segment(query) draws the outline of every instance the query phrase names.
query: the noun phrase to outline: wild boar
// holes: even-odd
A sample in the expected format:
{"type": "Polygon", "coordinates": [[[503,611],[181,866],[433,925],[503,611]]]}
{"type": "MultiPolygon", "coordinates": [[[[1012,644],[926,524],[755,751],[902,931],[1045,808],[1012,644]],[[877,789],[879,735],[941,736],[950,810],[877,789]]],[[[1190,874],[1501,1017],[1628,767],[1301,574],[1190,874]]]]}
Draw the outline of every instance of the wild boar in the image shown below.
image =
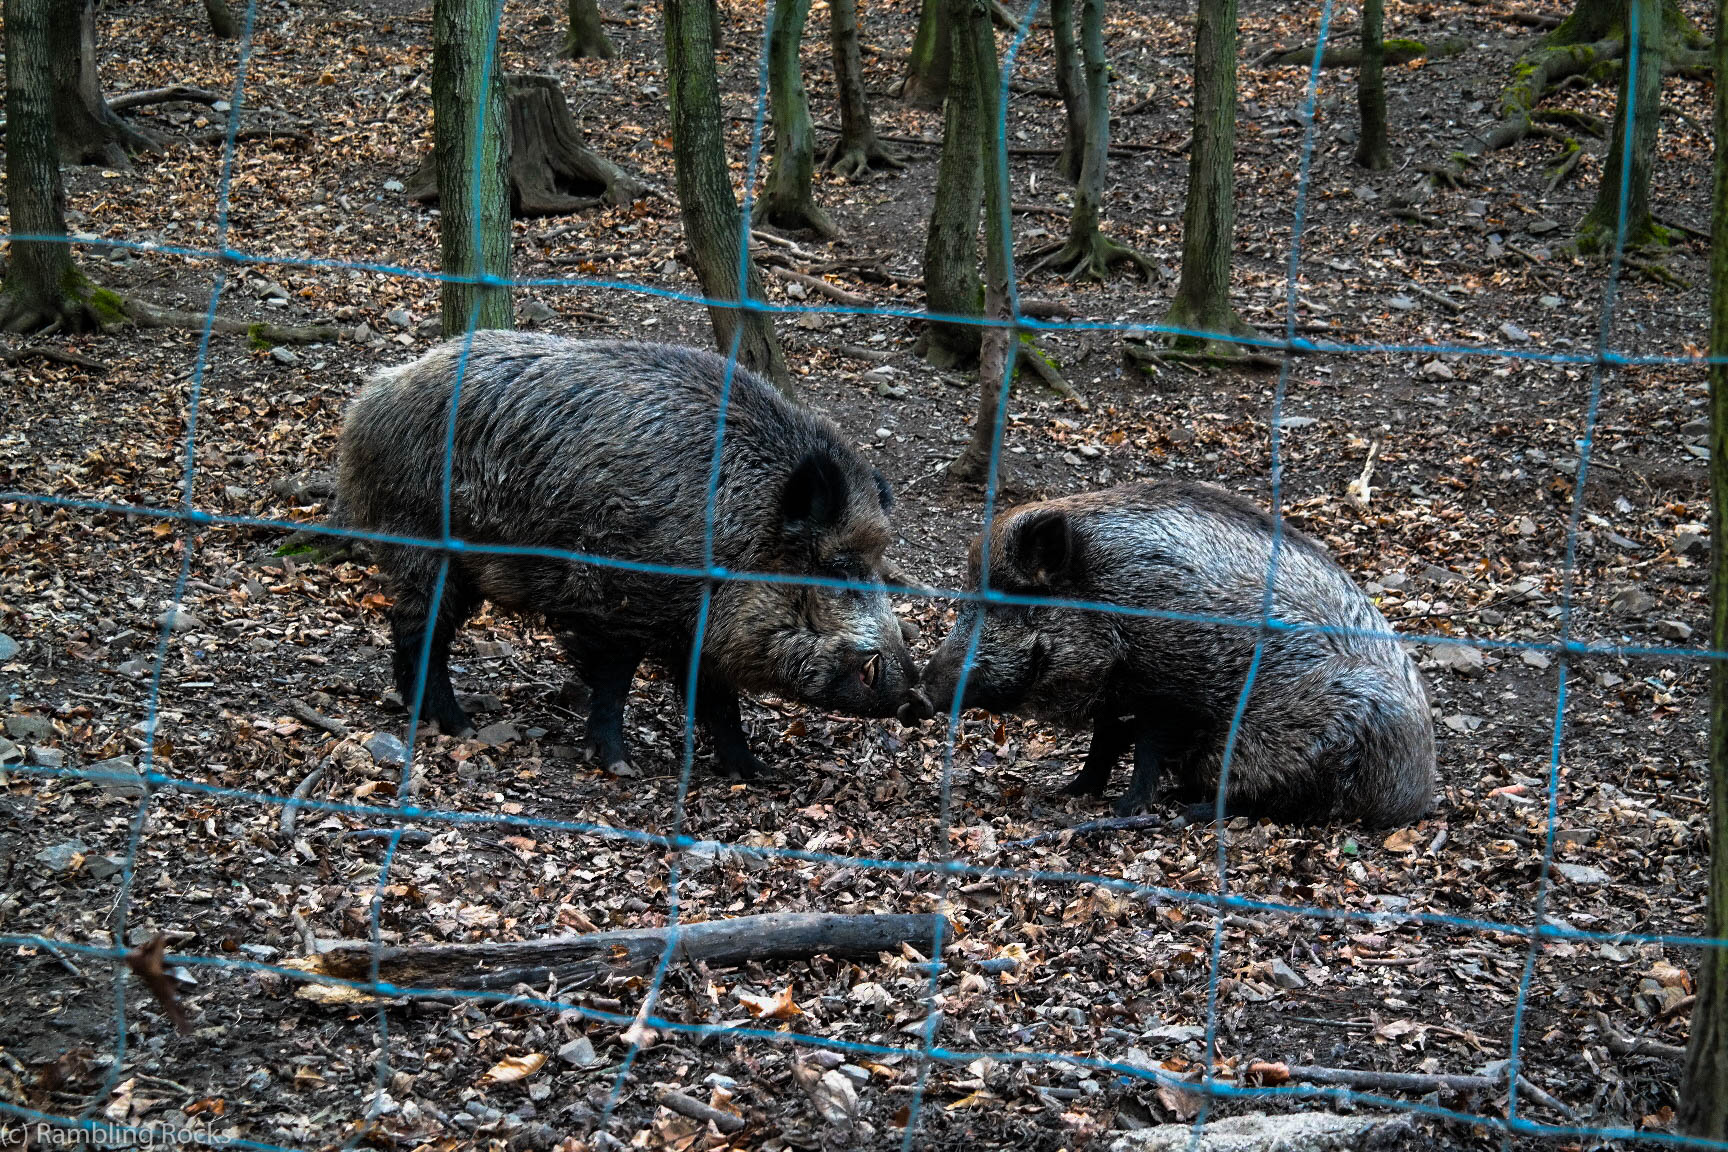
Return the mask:
{"type": "MultiPolygon", "coordinates": [[[[1135,749],[1133,778],[1117,809],[1126,814],[1151,804],[1165,773],[1194,816],[1211,817],[1228,736],[1254,656],[1274,543],[1274,522],[1259,506],[1219,488],[1193,483],[1134,484],[1022,506],[996,519],[990,540],[991,587],[1027,596],[1106,603],[1171,615],[1130,615],[1073,607],[962,604],[957,623],[929,662],[901,714],[907,720],[950,709],[979,611],[982,631],[964,689],[964,706],[1031,715],[1060,725],[1092,728],[1090,752],[1069,791],[1100,795],[1123,752],[1135,749]]],[[[1226,811],[1303,824],[1342,815],[1374,826],[1410,822],[1431,806],[1436,767],[1429,705],[1419,673],[1375,606],[1316,541],[1285,525],[1279,545],[1270,611],[1285,626],[1269,629],[1229,759],[1226,811]]],[[[973,540],[971,588],[978,589],[981,543],[973,540]]]]}
{"type": "MultiPolygon", "coordinates": [[[[442,344],[411,364],[381,371],[350,408],[341,436],[337,515],[345,526],[395,536],[441,539],[451,403],[459,391],[448,471],[450,537],[468,544],[558,550],[629,563],[814,577],[854,582],[859,588],[717,579],[700,645],[696,713],[726,774],[750,778],[764,767],[748,745],[739,714],[739,692],[771,692],[829,709],[868,716],[890,716],[917,673],[883,585],[884,554],[891,541],[889,486],[829,421],[790,402],[759,376],[738,367],[732,373],[713,506],[712,554],[704,555],[710,475],[728,363],[710,352],[663,344],[577,341],[546,335],[481,330],[464,357],[462,339],[442,344]]],[[[629,764],[623,729],[625,702],[634,673],[645,657],[667,666],[681,687],[689,669],[704,583],[703,579],[559,557],[387,544],[374,544],[374,555],[395,593],[391,619],[394,680],[405,701],[413,699],[425,649],[424,714],[449,733],[468,726],[449,679],[448,653],[453,636],[484,599],[505,610],[545,618],[592,692],[587,741],[601,763],[617,769],[629,764]],[[450,562],[429,643],[426,632],[440,561],[450,562]]]]}

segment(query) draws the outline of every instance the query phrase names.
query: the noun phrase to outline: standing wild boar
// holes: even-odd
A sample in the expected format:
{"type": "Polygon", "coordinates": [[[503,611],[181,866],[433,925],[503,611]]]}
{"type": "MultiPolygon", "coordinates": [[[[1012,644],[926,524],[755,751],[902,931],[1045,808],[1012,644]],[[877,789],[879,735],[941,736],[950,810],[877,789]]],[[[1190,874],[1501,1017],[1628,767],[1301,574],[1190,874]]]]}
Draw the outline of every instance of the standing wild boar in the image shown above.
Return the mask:
{"type": "MultiPolygon", "coordinates": [[[[1023,595],[1105,603],[1175,614],[1178,619],[1052,606],[989,605],[964,693],[964,706],[1030,714],[1062,725],[1094,729],[1090,751],[1070,792],[1099,795],[1124,751],[1135,749],[1133,779],[1117,810],[1127,813],[1152,803],[1162,771],[1174,778],[1177,795],[1210,818],[1228,734],[1254,654],[1274,539],[1273,519],[1254,504],[1216,487],[1187,483],[1135,484],[1023,506],[994,521],[989,579],[994,588],[1023,595]],[[1207,617],[1244,621],[1247,626],[1211,622],[1207,617]]],[[[1383,616],[1316,542],[1286,526],[1279,546],[1271,607],[1274,618],[1290,625],[1326,626],[1344,631],[1269,630],[1230,757],[1226,811],[1298,823],[1324,820],[1337,813],[1372,825],[1410,822],[1430,809],[1436,756],[1424,685],[1383,616]]],[[[967,602],[901,713],[908,720],[951,708],[979,606],[967,602]]],[[[979,587],[980,544],[972,543],[972,589],[979,587]]]]}
{"type": "MultiPolygon", "coordinates": [[[[447,342],[409,365],[382,371],[352,405],[342,433],[337,508],[344,525],[391,535],[440,538],[451,398],[459,392],[449,473],[449,533],[465,543],[549,549],[665,566],[702,568],[710,473],[727,363],[712,353],[669,345],[573,341],[546,335],[477,331],[457,385],[464,341],[447,342]]],[[[739,691],[769,691],[841,712],[887,716],[915,681],[916,669],[882,586],[884,552],[891,540],[889,488],[828,421],[790,403],[759,377],[739,367],[732,376],[714,503],[713,563],[731,571],[822,577],[868,585],[860,589],[729,580],[716,581],[700,650],[696,711],[725,773],[748,778],[763,767],[748,746],[739,716],[739,691]]],[[[547,620],[592,691],[589,748],[609,767],[627,765],[622,713],[633,674],[644,657],[663,663],[683,687],[696,631],[703,581],[555,557],[454,550],[428,648],[425,631],[442,554],[434,548],[381,544],[374,552],[396,595],[391,614],[395,686],[410,701],[425,647],[424,713],[448,733],[468,726],[449,679],[448,650],[454,633],[482,601],[547,620]]]]}

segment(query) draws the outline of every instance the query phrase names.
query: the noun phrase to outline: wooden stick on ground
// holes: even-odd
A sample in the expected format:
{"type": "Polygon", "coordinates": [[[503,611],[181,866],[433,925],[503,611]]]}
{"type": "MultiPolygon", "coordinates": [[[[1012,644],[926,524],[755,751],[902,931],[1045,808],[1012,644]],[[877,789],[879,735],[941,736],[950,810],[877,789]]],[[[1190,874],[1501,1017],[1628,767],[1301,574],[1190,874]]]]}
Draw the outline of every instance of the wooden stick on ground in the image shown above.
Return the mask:
{"type": "MultiPolygon", "coordinates": [[[[331,326],[282,326],[265,322],[252,322],[217,316],[212,325],[214,331],[230,334],[253,336],[273,344],[296,343],[336,343],[340,334],[339,328],[331,326]]],[[[121,297],[125,315],[141,328],[171,328],[200,331],[206,323],[206,314],[159,307],[134,297],[121,297]]]]}
{"type": "Polygon", "coordinates": [[[658,1093],[658,1102],[675,1112],[698,1121],[711,1122],[723,1133],[734,1133],[745,1127],[746,1121],[740,1116],[717,1108],[677,1091],[666,1089],[658,1093]]]}
{"type": "Polygon", "coordinates": [[[106,373],[107,365],[100,361],[71,351],[39,345],[32,345],[16,348],[0,348],[0,362],[17,363],[32,359],[37,359],[83,367],[98,373],[106,373]]]}
{"type": "MultiPolygon", "coordinates": [[[[1279,1063],[1255,1062],[1248,1066],[1247,1075],[1260,1077],[1265,1083],[1280,1083],[1292,1080],[1370,1090],[1421,1093],[1440,1091],[1503,1091],[1506,1086],[1502,1078],[1488,1076],[1391,1072],[1279,1063]]],[[[1568,1117],[1574,1115],[1568,1107],[1520,1075],[1518,1079],[1519,1092],[1533,1101],[1568,1117]]]]}
{"type": "Polygon", "coordinates": [[[326,732],[339,739],[345,739],[350,735],[350,731],[346,725],[340,721],[323,715],[302,701],[291,699],[285,704],[289,711],[305,722],[326,732]]]}
{"type": "MultiPolygon", "coordinates": [[[[663,927],[609,931],[525,941],[391,947],[379,952],[378,980],[404,987],[459,989],[508,989],[521,982],[539,988],[555,978],[561,991],[587,988],[607,978],[644,974],[654,969],[670,941],[673,959],[730,968],[753,960],[802,959],[819,954],[841,957],[873,956],[907,942],[927,953],[934,948],[938,914],[851,915],[815,913],[772,913],[663,927]]],[[[365,941],[320,941],[311,972],[349,980],[369,980],[373,948],[365,941]]]]}
{"type": "Polygon", "coordinates": [[[150,105],[179,101],[199,103],[213,105],[228,99],[224,94],[181,84],[123,94],[109,99],[108,104],[110,109],[117,112],[150,105]]]}
{"type": "Polygon", "coordinates": [[[1133,816],[1104,818],[1037,834],[1030,837],[1001,844],[1000,848],[1018,848],[1057,840],[1070,836],[1078,837],[1103,832],[1130,831],[1162,827],[1167,821],[1163,815],[1145,814],[1133,816]]]}

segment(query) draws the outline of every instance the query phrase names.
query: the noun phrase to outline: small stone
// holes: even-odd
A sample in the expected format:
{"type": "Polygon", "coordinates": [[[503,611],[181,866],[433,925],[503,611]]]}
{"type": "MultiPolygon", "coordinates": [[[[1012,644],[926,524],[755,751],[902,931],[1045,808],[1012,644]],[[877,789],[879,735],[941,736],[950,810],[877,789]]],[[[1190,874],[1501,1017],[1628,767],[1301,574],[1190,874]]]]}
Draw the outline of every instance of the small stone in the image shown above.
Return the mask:
{"type": "MultiPolygon", "coordinates": [[[[60,749],[38,745],[30,748],[28,752],[28,762],[38,767],[53,769],[58,769],[64,766],[65,760],[65,753],[60,749]]],[[[0,749],[0,761],[5,759],[4,749],[0,749]]]]}
{"type": "Polygon", "coordinates": [[[1611,882],[1611,877],[1601,869],[1594,866],[1555,862],[1552,868],[1557,874],[1572,883],[1584,885],[1603,885],[1611,882]]]}
{"type": "Polygon", "coordinates": [[[116,667],[116,672],[131,679],[139,679],[149,674],[152,666],[149,660],[142,658],[135,658],[124,662],[116,667]]]}
{"type": "Polygon", "coordinates": [[[680,265],[676,259],[669,258],[664,260],[660,268],[660,274],[664,277],[670,278],[675,276],[679,273],[680,265]]]}
{"type": "Polygon", "coordinates": [[[273,946],[256,943],[240,944],[240,950],[249,957],[260,962],[268,962],[280,955],[280,951],[273,946]]]}
{"type": "Polygon", "coordinates": [[[1550,309],[1556,309],[1564,306],[1565,300],[1561,297],[1553,295],[1545,295],[1538,298],[1538,303],[1543,307],[1550,309]]]}
{"type": "Polygon", "coordinates": [[[1310,416],[1294,415],[1281,418],[1279,422],[1280,427],[1286,429],[1299,429],[1312,426],[1318,423],[1318,418],[1310,416]]]}
{"type": "Polygon", "coordinates": [[[1679,555],[1706,554],[1709,549],[1709,542],[1707,537],[1698,533],[1690,532],[1681,532],[1676,534],[1670,547],[1675,554],[1679,555]]]}
{"type": "Polygon", "coordinates": [[[248,502],[251,498],[251,492],[243,486],[229,484],[223,487],[224,495],[229,499],[238,503],[248,502]]]}
{"type": "Polygon", "coordinates": [[[1625,678],[1617,673],[1610,671],[1603,671],[1595,677],[1597,685],[1604,688],[1613,688],[1625,682],[1625,678]]]}
{"type": "Polygon", "coordinates": [[[0,661],[8,660],[18,653],[20,646],[16,640],[7,634],[0,633],[0,661]]]}
{"type": "Polygon", "coordinates": [[[278,363],[285,365],[293,365],[299,363],[299,356],[291,349],[281,344],[270,348],[270,358],[278,363]]]}
{"type": "Polygon", "coordinates": [[[794,322],[796,326],[802,329],[816,331],[823,330],[826,326],[826,322],[822,314],[815,312],[805,312],[800,314],[794,322]]]}
{"type": "Polygon", "coordinates": [[[173,632],[186,632],[201,626],[202,622],[195,614],[179,607],[175,606],[164,612],[157,620],[157,627],[166,627],[173,632]]]}
{"type": "Polygon", "coordinates": [[[260,283],[258,296],[262,299],[275,299],[287,301],[291,295],[284,287],[277,283],[265,281],[260,283]]]}
{"type": "Polygon", "coordinates": [[[1552,662],[1550,657],[1544,653],[1532,650],[1525,650],[1520,653],[1520,658],[1523,663],[1533,668],[1540,669],[1546,669],[1550,667],[1552,662]]]}
{"type": "Polygon", "coordinates": [[[384,182],[383,187],[385,191],[392,192],[401,192],[405,190],[405,186],[401,181],[394,179],[389,179],[384,182]]]}
{"type": "Polygon", "coordinates": [[[1434,647],[1432,657],[1435,664],[1464,676],[1473,676],[1481,673],[1485,665],[1485,658],[1482,650],[1473,646],[1458,644],[1442,644],[1434,647]]]}
{"type": "Polygon", "coordinates": [[[472,739],[491,747],[502,747],[521,740],[520,732],[511,723],[500,721],[480,729],[472,739]]]}
{"type": "Polygon", "coordinates": [[[389,766],[401,766],[406,762],[407,749],[401,740],[392,734],[384,732],[375,732],[361,743],[377,764],[389,766]]]}
{"type": "Polygon", "coordinates": [[[1094,445],[1087,444],[1082,446],[1078,449],[1079,454],[1084,458],[1089,459],[1094,459],[1099,458],[1102,454],[1101,450],[1094,445]]]}
{"type": "Polygon", "coordinates": [[[876,384],[876,394],[880,397],[887,399],[900,400],[906,399],[909,393],[906,387],[883,381],[876,384]]]}
{"type": "Polygon", "coordinates": [[[1526,231],[1533,236],[1539,236],[1551,233],[1561,228],[1560,223],[1551,219],[1544,218],[1531,223],[1527,226],[1526,231]]]}
{"type": "Polygon", "coordinates": [[[377,336],[367,323],[362,322],[356,325],[352,331],[352,339],[357,343],[369,345],[377,336]]]}
{"type": "Polygon", "coordinates": [[[1016,972],[1020,966],[1020,962],[1014,958],[1005,956],[978,961],[976,967],[982,972],[993,975],[1016,972]]]}
{"type": "Polygon", "coordinates": [[[1617,613],[1623,616],[1641,616],[1655,606],[1656,601],[1650,593],[1638,587],[1627,587],[1618,592],[1613,598],[1610,607],[1617,613]]]}
{"type": "Polygon", "coordinates": [[[16,740],[29,741],[45,741],[53,738],[55,734],[52,722],[47,716],[34,713],[24,713],[8,717],[5,722],[5,732],[16,740]]]}
{"type": "Polygon", "coordinates": [[[863,373],[861,379],[872,383],[892,381],[896,373],[893,368],[886,366],[879,366],[863,373]]]}
{"type": "Polygon", "coordinates": [[[1276,958],[1270,962],[1269,975],[1273,983],[1279,987],[1288,990],[1300,988],[1306,985],[1306,980],[1281,958],[1276,958]]]}
{"type": "Polygon", "coordinates": [[[136,768],[134,759],[130,756],[118,756],[91,764],[86,771],[102,790],[110,795],[122,798],[134,799],[144,795],[146,784],[143,776],[136,768]]]}
{"type": "Polygon", "coordinates": [[[878,440],[886,440],[891,438],[893,434],[890,429],[883,427],[878,427],[874,432],[874,437],[878,440]]]}
{"type": "Polygon", "coordinates": [[[1501,324],[1499,328],[1500,334],[1513,343],[1528,343],[1532,338],[1529,333],[1510,321],[1501,324]]]}
{"type": "Polygon", "coordinates": [[[117,856],[87,856],[84,863],[84,871],[97,880],[106,880],[124,871],[125,858],[117,856]]]}
{"type": "Polygon", "coordinates": [[[398,328],[405,329],[411,328],[414,322],[412,314],[406,310],[398,308],[386,314],[385,319],[388,323],[398,328]]]}
{"type": "Polygon", "coordinates": [[[1365,202],[1371,202],[1379,198],[1378,194],[1372,187],[1365,185],[1359,185],[1352,189],[1352,194],[1358,199],[1365,202]]]}
{"type": "Polygon", "coordinates": [[[0,765],[17,762],[23,759],[25,753],[18,746],[9,740],[0,737],[0,765]]]}
{"type": "Polygon", "coordinates": [[[524,325],[542,327],[556,322],[559,318],[558,313],[543,302],[537,299],[529,298],[518,307],[518,317],[524,325]]]}
{"type": "Polygon", "coordinates": [[[1691,626],[1680,620],[1667,619],[1659,621],[1655,627],[1656,631],[1662,638],[1674,641],[1682,641],[1689,640],[1693,635],[1694,630],[1691,626]]]}
{"type": "Polygon", "coordinates": [[[75,860],[88,852],[88,847],[84,842],[74,839],[43,849],[34,855],[33,859],[55,871],[63,871],[72,866],[75,860]]]}
{"type": "Polygon", "coordinates": [[[1475,731],[1481,727],[1482,718],[1475,716],[1463,714],[1452,714],[1443,718],[1442,723],[1450,730],[1463,734],[1475,731]]]}
{"type": "Polygon", "coordinates": [[[794,282],[784,285],[784,291],[788,298],[801,301],[807,298],[808,292],[806,288],[801,284],[794,282]]]}
{"type": "Polygon", "coordinates": [[[602,1061],[587,1036],[578,1036],[561,1047],[558,1051],[559,1059],[580,1068],[590,1067],[602,1061]]]}
{"type": "Polygon", "coordinates": [[[1417,306],[1416,301],[1409,297],[1400,294],[1390,297],[1387,302],[1388,306],[1399,311],[1413,311],[1417,306]]]}
{"type": "Polygon", "coordinates": [[[1450,381],[1456,378],[1455,374],[1449,366],[1439,359],[1434,359],[1423,364],[1421,370],[1424,376],[1431,379],[1450,381]]]}

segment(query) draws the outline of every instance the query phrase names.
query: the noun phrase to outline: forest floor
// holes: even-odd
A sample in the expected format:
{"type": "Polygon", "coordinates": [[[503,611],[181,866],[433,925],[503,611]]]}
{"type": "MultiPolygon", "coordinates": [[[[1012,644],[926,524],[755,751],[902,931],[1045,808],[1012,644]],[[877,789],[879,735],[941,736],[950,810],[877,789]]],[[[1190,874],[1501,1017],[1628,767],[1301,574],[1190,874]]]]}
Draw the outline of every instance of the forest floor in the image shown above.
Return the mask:
{"type": "MultiPolygon", "coordinates": [[[[307,809],[284,836],[280,798],[325,764],[311,801],[390,807],[400,770],[364,743],[406,723],[390,702],[382,589],[363,565],[304,566],[273,555],[282,533],[19,500],[0,519],[0,633],[6,736],[0,780],[0,1100],[299,1148],[897,1148],[916,1104],[916,1148],[1105,1148],[1127,1128],[1194,1118],[1200,1096],[1065,1056],[1198,1078],[1215,990],[1215,1077],[1244,1086],[1254,1061],[1499,1077],[1516,1044],[1522,1073],[1566,1111],[1520,1096],[1517,1115],[1538,1123],[1670,1133],[1678,1066],[1660,1045],[1629,1055],[1625,1038],[1684,1044],[1695,951],[1619,937],[1703,932],[1706,665],[1688,654],[1708,631],[1704,372],[1693,365],[1596,368],[1606,271],[1563,250],[1600,174],[1599,141],[1570,179],[1547,191],[1554,141],[1526,139],[1403,215],[1393,201],[1484,122],[1532,29],[1496,3],[1394,6],[1387,34],[1465,40],[1463,54],[1389,70],[1394,170],[1355,170],[1353,72],[1323,73],[1295,299],[1301,333],[1358,347],[1294,360],[1288,373],[1125,368],[1117,325],[1158,322],[1175,285],[1185,173],[1191,33],[1184,6],[1125,0],[1109,9],[1117,120],[1105,227],[1155,260],[1157,280],[1078,286],[1035,273],[1021,292],[1071,305],[1080,322],[1043,340],[1088,406],[1020,385],[1005,448],[1024,492],[1057,494],[1135,478],[1202,478],[1268,500],[1275,417],[1285,513],[1330,548],[1412,641],[1433,691],[1443,793],[1432,817],[1391,833],[1258,822],[1010,843],[1109,814],[1059,791],[1084,751],[1082,735],[971,713],[958,733],[943,820],[944,734],[755,699],[745,719],[776,777],[746,786],[708,774],[699,748],[682,832],[742,849],[667,852],[572,825],[670,833],[683,749],[682,712],[660,671],[638,682],[629,729],[642,775],[618,780],[575,758],[583,727],[557,646],[532,621],[482,616],[457,641],[458,678],[490,740],[415,742],[415,804],[484,818],[459,825],[422,817],[383,871],[387,817],[307,809]],[[366,938],[375,899],[387,942],[504,940],[665,922],[672,865],[684,920],[773,911],[945,911],[954,932],[935,983],[921,955],[669,970],[652,1012],[672,1025],[739,1025],[781,1035],[754,1039],[625,1027],[650,994],[642,977],[543,1003],[308,996],[290,968],[310,938],[366,938]],[[167,934],[190,1033],[107,957],[117,922],[131,947],[167,934]],[[665,1087],[719,1102],[746,1122],[728,1136],[657,1104],[665,1087]],[[172,784],[145,796],[133,774],[147,737],[172,784]],[[978,1057],[925,1064],[917,1052],[934,1007],[941,1046],[978,1057]],[[1564,638],[1654,651],[1628,656],[1538,651],[1564,638]],[[1220,883],[1232,896],[1325,913],[1244,908],[1214,917],[1220,883]],[[1582,442],[1591,450],[1574,552],[1568,540],[1582,442]],[[1059,874],[943,876],[948,856],[972,866],[1059,874]],[[1544,869],[1550,777],[1558,782],[1552,869],[1544,869]],[[1345,499],[1373,451],[1370,502],[1345,499]],[[309,710],[347,727],[342,740],[304,718],[309,710]],[[1537,917],[1561,934],[1529,947],[1537,917]],[[855,858],[931,863],[883,871],[855,858]]],[[[329,510],[303,483],[331,469],[339,415],[367,375],[436,341],[436,217],[400,190],[429,147],[429,8],[263,0],[240,105],[246,127],[297,126],[307,138],[242,141],[221,213],[220,110],[162,105],[136,115],[171,144],[130,171],[68,169],[72,228],[102,238],[250,256],[224,268],[220,312],[245,319],[341,323],[355,339],[273,351],[163,328],[53,343],[101,360],[107,371],[26,360],[0,374],[0,487],[44,496],[298,522],[329,510]]],[[[593,146],[657,187],[640,205],[517,224],[516,276],[620,281],[635,290],[546,286],[518,292],[556,332],[711,344],[705,312],[660,294],[697,292],[679,249],[656,11],[634,3],[611,13],[618,60],[559,62],[560,11],[509,3],[502,40],[507,68],[557,73],[593,146]]],[[[954,587],[983,499],[940,471],[968,436],[976,382],[923,367],[907,318],[810,313],[779,324],[805,398],[850,432],[898,489],[896,561],[911,578],[954,587]],[[876,377],[843,344],[888,355],[876,377]]],[[[1278,0],[1243,15],[1235,298],[1250,323],[1283,332],[1307,69],[1251,65],[1270,46],[1312,43],[1319,8],[1278,0]]],[[[876,259],[889,276],[830,278],[886,308],[911,311],[938,150],[909,142],[906,171],[817,187],[846,239],[789,238],[816,259],[876,259]]],[[[236,52],[163,0],[102,9],[104,84],[115,93],[180,82],[228,91],[236,52]]],[[[1052,170],[1061,119],[1042,25],[1019,52],[1009,131],[1018,251],[1061,236],[1068,191],[1052,170]]],[[[1632,275],[1619,283],[1605,343],[1632,356],[1683,356],[1706,341],[1705,245],[1685,234],[1664,259],[1686,287],[1632,275]]],[[[1708,228],[1709,84],[1677,75],[1666,83],[1654,197],[1663,219],[1708,228]]],[[[91,245],[81,255],[93,279],[162,304],[202,311],[221,268],[209,258],[91,245]]],[[[867,75],[880,131],[913,141],[940,138],[940,117],[893,100],[917,5],[891,0],[863,12],[867,75]]],[[[1504,1090],[1386,1094],[1442,1148],[1500,1147],[1504,1090]]],[[[760,12],[728,4],[722,71],[740,175],[754,128],[760,12]]],[[[806,49],[817,122],[834,121],[821,4],[806,49]]],[[[1567,91],[1566,106],[1611,117],[1612,85],[1567,91]]],[[[910,600],[927,649],[944,630],[942,601],[910,600]]],[[[1627,1144],[1518,1137],[1519,1147],[1627,1144]]],[[[1258,1107],[1327,1107],[1288,1094],[1258,1107]]]]}

